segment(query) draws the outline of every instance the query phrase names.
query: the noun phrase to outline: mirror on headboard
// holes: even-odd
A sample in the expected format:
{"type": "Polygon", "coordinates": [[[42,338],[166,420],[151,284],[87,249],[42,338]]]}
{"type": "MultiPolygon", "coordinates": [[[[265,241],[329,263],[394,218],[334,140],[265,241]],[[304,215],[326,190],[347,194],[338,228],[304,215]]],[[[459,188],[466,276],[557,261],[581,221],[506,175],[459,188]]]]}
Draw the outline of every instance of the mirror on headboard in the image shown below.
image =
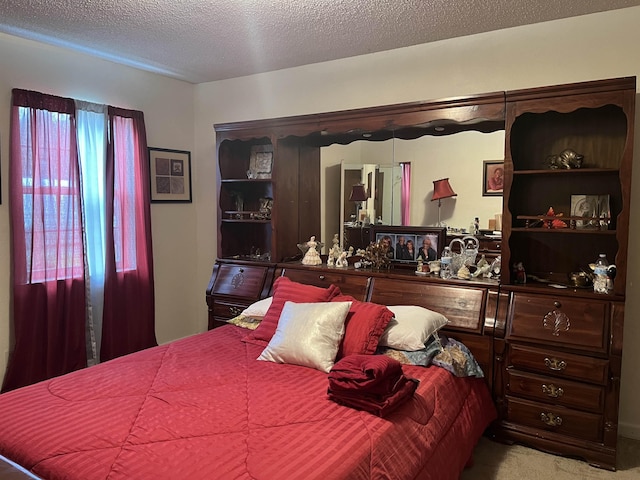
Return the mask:
{"type": "Polygon", "coordinates": [[[399,224],[402,213],[399,195],[401,188],[401,166],[394,164],[357,163],[347,163],[343,160],[341,164],[341,223],[346,224],[353,224],[359,222],[392,225],[399,224]],[[354,201],[351,197],[352,189],[359,183],[368,197],[363,201],[354,201]]]}
{"type": "Polygon", "coordinates": [[[504,129],[486,133],[471,130],[444,136],[425,135],[414,139],[402,139],[396,138],[383,141],[371,141],[361,140],[345,145],[332,145],[321,148],[321,169],[324,175],[322,190],[323,221],[321,237],[325,243],[330,245],[333,234],[339,233],[342,239],[343,229],[339,226],[351,221],[357,207],[353,202],[349,202],[349,192],[353,183],[360,181],[367,187],[372,169],[384,172],[384,186],[378,189],[377,197],[363,206],[371,209],[369,216],[372,223],[381,220],[386,225],[401,225],[399,165],[403,163],[411,163],[409,212],[410,226],[435,226],[438,221],[438,202],[432,202],[433,181],[447,177],[457,196],[443,200],[440,209],[441,221],[447,225],[456,228],[469,228],[475,217],[479,217],[481,229],[489,228],[488,221],[502,212],[502,197],[494,195],[488,196],[483,188],[485,161],[500,162],[504,157],[504,129]]]}

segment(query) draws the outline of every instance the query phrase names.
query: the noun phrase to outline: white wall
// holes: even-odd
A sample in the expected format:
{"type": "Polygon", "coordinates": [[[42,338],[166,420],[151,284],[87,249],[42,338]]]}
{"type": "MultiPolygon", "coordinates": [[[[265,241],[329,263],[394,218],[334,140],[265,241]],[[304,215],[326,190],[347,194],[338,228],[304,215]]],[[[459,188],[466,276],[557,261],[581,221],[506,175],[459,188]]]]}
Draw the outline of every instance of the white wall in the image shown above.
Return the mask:
{"type": "MultiPolygon", "coordinates": [[[[0,150],[2,189],[2,202],[0,210],[0,382],[4,375],[10,343],[10,247],[8,193],[9,134],[11,88],[20,88],[144,111],[149,146],[193,151],[194,137],[193,85],[100,60],[66,50],[0,34],[0,150]]],[[[206,314],[204,299],[205,286],[195,284],[195,274],[198,261],[195,234],[195,204],[151,204],[156,294],[156,335],[161,343],[191,334],[204,329],[206,314]]],[[[193,176],[198,174],[198,156],[192,156],[193,176]]]]}
{"type": "MultiPolygon", "coordinates": [[[[201,201],[215,206],[215,150],[214,123],[313,113],[412,101],[424,100],[623,76],[640,76],[640,57],[636,54],[640,41],[640,6],[627,9],[509,29],[434,43],[230,80],[198,85],[195,90],[196,155],[211,160],[200,165],[198,189],[202,191],[201,201]]],[[[626,317],[621,401],[620,432],[640,439],[640,410],[634,407],[640,398],[640,350],[634,347],[640,342],[640,297],[632,294],[634,285],[640,282],[640,256],[633,246],[629,252],[626,317]]],[[[198,242],[202,258],[197,275],[199,284],[205,284],[210,272],[210,265],[203,257],[215,258],[215,211],[201,207],[198,211],[198,242]]],[[[640,165],[635,165],[632,211],[640,212],[640,165]]],[[[640,214],[631,218],[630,246],[640,242],[640,214]]],[[[640,139],[640,121],[636,120],[636,139],[640,139]]],[[[461,195],[465,187],[457,184],[454,189],[461,195]]],[[[477,188],[476,180],[468,188],[477,188]]]]}

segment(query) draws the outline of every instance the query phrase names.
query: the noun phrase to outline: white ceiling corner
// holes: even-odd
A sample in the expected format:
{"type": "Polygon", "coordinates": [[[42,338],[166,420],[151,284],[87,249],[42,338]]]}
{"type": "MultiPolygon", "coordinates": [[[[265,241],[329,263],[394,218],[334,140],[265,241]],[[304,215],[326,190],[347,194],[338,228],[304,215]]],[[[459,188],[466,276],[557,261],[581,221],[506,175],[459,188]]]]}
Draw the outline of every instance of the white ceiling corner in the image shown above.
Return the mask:
{"type": "Polygon", "coordinates": [[[499,0],[330,0],[117,0],[3,0],[0,4],[0,32],[66,47],[99,57],[194,83],[208,82],[387,50],[500,29],[639,5],[640,0],[573,0],[569,1],[499,0]]]}

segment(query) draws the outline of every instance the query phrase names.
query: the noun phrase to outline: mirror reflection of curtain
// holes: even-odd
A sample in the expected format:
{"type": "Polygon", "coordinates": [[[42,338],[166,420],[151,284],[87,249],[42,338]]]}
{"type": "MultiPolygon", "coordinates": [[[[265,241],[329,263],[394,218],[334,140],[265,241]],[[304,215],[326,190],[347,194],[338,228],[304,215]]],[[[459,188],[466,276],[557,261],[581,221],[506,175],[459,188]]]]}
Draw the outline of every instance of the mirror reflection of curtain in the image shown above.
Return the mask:
{"type": "Polygon", "coordinates": [[[411,162],[400,162],[401,172],[401,225],[411,225],[410,212],[411,183],[411,162]]]}

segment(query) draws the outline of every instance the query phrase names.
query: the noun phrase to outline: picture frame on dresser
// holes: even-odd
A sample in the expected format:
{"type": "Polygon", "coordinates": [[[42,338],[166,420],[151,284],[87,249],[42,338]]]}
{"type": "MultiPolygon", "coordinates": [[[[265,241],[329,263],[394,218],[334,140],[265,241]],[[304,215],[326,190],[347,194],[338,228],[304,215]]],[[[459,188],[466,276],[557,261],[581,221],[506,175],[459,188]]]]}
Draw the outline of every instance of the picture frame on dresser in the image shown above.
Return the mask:
{"type": "Polygon", "coordinates": [[[421,248],[426,240],[435,253],[436,258],[439,258],[446,241],[446,227],[401,226],[377,225],[371,229],[371,241],[374,242],[385,240],[389,242],[392,249],[391,262],[397,264],[408,264],[412,265],[417,263],[421,248]],[[413,251],[407,249],[409,242],[413,243],[413,251]]]}
{"type": "Polygon", "coordinates": [[[162,148],[148,147],[149,168],[150,182],[150,203],[192,203],[191,167],[191,155],[189,151],[177,150],[162,148]]]}

